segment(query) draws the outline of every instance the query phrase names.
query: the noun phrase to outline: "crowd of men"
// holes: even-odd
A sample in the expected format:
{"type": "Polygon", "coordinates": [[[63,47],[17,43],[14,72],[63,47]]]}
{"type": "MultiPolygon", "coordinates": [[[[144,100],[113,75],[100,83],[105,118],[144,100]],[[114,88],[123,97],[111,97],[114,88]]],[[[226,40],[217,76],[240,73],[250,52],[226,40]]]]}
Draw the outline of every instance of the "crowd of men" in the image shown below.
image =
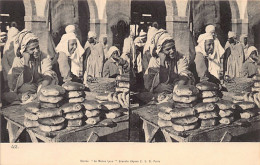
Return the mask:
{"type": "Polygon", "coordinates": [[[147,33],[141,30],[136,38],[134,32],[130,30],[129,36],[125,38],[122,53],[115,45],[108,48],[106,35],[100,35],[98,42],[96,32],[89,31],[87,41],[83,47],[79,41],[75,31],[75,25],[68,25],[65,29],[66,33],[62,37],[55,49],[55,53],[50,55],[41,51],[38,37],[30,31],[25,29],[20,32],[15,26],[11,26],[7,33],[1,31],[1,65],[3,72],[3,79],[1,85],[4,100],[9,103],[15,101],[22,100],[26,97],[37,97],[37,93],[41,87],[51,84],[63,84],[64,82],[73,81],[83,83],[87,86],[87,81],[89,77],[105,77],[114,78],[118,75],[125,73],[129,73],[134,89],[132,90],[158,92],[171,92],[176,84],[194,84],[201,81],[211,81],[217,83],[226,78],[243,77],[252,77],[257,73],[258,56],[258,52],[256,48],[247,44],[247,35],[241,35],[240,40],[238,42],[235,32],[228,32],[228,40],[224,49],[218,40],[214,25],[208,25],[205,30],[205,33],[200,35],[197,41],[197,45],[194,49],[196,54],[193,60],[190,55],[182,55],[177,51],[173,37],[165,29],[159,29],[157,24],[155,23],[148,29],[147,33]]]}

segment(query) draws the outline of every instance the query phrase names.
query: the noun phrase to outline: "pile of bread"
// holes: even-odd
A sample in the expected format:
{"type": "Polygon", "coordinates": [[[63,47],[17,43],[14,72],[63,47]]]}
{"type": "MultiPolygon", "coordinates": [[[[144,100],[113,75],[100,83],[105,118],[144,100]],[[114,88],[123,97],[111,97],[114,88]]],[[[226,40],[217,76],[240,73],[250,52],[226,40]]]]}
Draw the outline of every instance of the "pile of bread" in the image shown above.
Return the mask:
{"type": "Polygon", "coordinates": [[[196,85],[197,89],[198,88],[200,92],[200,98],[201,98],[203,103],[214,103],[218,101],[219,99],[219,86],[217,84],[210,82],[206,81],[202,81],[204,82],[201,82],[197,84],[196,85]]]}
{"type": "Polygon", "coordinates": [[[198,128],[206,128],[214,126],[218,124],[230,124],[235,121],[236,118],[248,118],[252,117],[256,115],[255,104],[251,102],[240,102],[236,104],[231,101],[223,100],[219,98],[219,87],[215,84],[208,82],[204,82],[196,85],[197,86],[185,85],[174,87],[172,100],[163,101],[157,104],[158,110],[159,110],[158,117],[158,125],[161,127],[171,127],[177,131],[186,131],[198,128]],[[194,106],[188,105],[193,102],[195,102],[194,106]],[[179,103],[182,102],[182,104],[179,103]]]}
{"type": "Polygon", "coordinates": [[[122,108],[129,109],[129,90],[125,92],[118,92],[102,93],[98,93],[96,97],[97,101],[100,103],[106,102],[108,101],[114,104],[115,103],[120,104],[122,108]]]}
{"type": "Polygon", "coordinates": [[[127,92],[119,92],[121,93],[116,92],[112,92],[112,93],[101,93],[96,96],[97,102],[101,104],[102,108],[101,108],[105,113],[105,117],[108,118],[116,118],[121,116],[125,114],[129,114],[129,93],[127,92]]]}
{"type": "Polygon", "coordinates": [[[130,78],[129,74],[122,74],[124,75],[120,75],[116,77],[116,92],[129,92],[130,88],[130,78]]]}
{"type": "Polygon", "coordinates": [[[25,109],[26,109],[24,116],[25,117],[24,124],[27,127],[39,127],[42,131],[46,132],[50,132],[60,130],[64,128],[65,126],[65,119],[63,116],[61,109],[59,108],[62,103],[62,101],[64,98],[65,90],[63,87],[56,85],[49,85],[51,86],[42,87],[41,91],[40,89],[39,103],[35,102],[27,104],[25,109]]]}

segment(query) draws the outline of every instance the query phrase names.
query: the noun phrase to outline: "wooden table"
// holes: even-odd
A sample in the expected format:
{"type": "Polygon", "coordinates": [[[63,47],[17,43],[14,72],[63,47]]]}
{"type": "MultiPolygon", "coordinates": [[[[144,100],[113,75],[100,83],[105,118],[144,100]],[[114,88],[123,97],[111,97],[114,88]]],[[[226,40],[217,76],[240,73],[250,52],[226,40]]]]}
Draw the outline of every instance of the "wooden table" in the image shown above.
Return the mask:
{"type": "Polygon", "coordinates": [[[145,135],[145,142],[154,142],[154,138],[156,133],[161,130],[167,142],[177,141],[180,142],[206,142],[206,141],[210,142],[215,141],[213,142],[220,141],[230,141],[233,136],[238,136],[255,131],[260,130],[260,115],[249,119],[240,119],[229,125],[220,124],[216,126],[211,127],[202,129],[200,128],[193,130],[183,132],[179,132],[175,131],[172,127],[168,127],[160,128],[157,123],[158,123],[158,117],[157,115],[159,111],[156,105],[145,105],[147,106],[140,107],[131,111],[138,115],[142,119],[143,123],[143,128],[145,135]]]}
{"type": "MultiPolygon", "coordinates": [[[[127,115],[117,118],[112,120],[115,124],[110,127],[102,125],[102,122],[96,125],[85,125],[81,127],[71,128],[66,128],[62,130],[48,133],[42,131],[38,128],[26,128],[23,123],[24,121],[24,115],[25,111],[21,105],[13,105],[15,106],[10,106],[1,110],[0,109],[0,114],[4,116],[7,121],[7,127],[9,135],[9,141],[12,143],[19,141],[19,138],[22,132],[27,131],[32,141],[37,143],[39,139],[45,142],[90,142],[97,141],[99,137],[109,135],[129,128],[129,116],[127,115]]],[[[112,119],[104,119],[106,120],[110,120],[112,119]]]]}

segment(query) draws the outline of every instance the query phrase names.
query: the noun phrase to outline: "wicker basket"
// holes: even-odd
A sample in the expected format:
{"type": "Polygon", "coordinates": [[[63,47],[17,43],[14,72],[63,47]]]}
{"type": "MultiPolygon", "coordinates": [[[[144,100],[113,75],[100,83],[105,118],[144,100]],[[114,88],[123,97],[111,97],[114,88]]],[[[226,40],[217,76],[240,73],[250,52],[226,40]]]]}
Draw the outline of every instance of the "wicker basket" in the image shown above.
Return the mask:
{"type": "Polygon", "coordinates": [[[88,87],[91,92],[103,93],[108,92],[113,92],[115,91],[116,83],[116,79],[114,78],[97,78],[97,81],[93,82],[92,83],[88,82],[88,87]]]}
{"type": "Polygon", "coordinates": [[[254,81],[253,83],[252,79],[248,78],[235,78],[233,83],[225,83],[226,87],[229,93],[230,92],[250,92],[252,87],[253,87],[254,81]]]}

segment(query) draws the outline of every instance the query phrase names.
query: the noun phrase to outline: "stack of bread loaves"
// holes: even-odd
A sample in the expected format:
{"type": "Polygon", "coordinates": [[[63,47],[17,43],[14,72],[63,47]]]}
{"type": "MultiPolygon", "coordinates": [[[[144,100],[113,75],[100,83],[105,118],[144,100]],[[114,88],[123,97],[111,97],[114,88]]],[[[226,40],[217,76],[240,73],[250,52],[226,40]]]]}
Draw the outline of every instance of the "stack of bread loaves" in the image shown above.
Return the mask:
{"type": "Polygon", "coordinates": [[[34,127],[38,127],[39,126],[37,113],[40,109],[40,103],[36,102],[32,102],[25,105],[25,107],[26,113],[25,111],[24,118],[24,126],[28,128],[34,127]]]}
{"type": "Polygon", "coordinates": [[[62,112],[60,108],[56,108],[60,106],[60,102],[64,99],[65,90],[63,87],[56,85],[51,85],[49,86],[44,87],[41,89],[41,93],[39,97],[41,107],[37,113],[39,125],[39,127],[42,131],[46,132],[50,132],[60,130],[64,128],[65,126],[65,119],[62,115],[62,112]]]}
{"type": "Polygon", "coordinates": [[[108,102],[103,102],[102,105],[102,111],[103,109],[106,113],[105,114],[106,118],[113,119],[121,116],[125,113],[124,112],[119,103],[110,101],[106,101],[108,102]]]}
{"type": "Polygon", "coordinates": [[[84,115],[83,114],[83,105],[79,103],[68,103],[64,104],[61,108],[61,109],[63,112],[65,116],[65,119],[67,119],[67,126],[70,127],[79,127],[83,125],[83,123],[82,119],[84,115]]]}
{"type": "Polygon", "coordinates": [[[85,95],[84,91],[85,87],[84,85],[76,82],[67,82],[63,84],[62,87],[64,87],[67,92],[67,96],[69,104],[70,103],[82,103],[85,99],[85,95]]]}
{"type": "Polygon", "coordinates": [[[198,115],[198,117],[201,121],[201,128],[205,128],[210,127],[216,125],[217,125],[218,121],[217,120],[218,114],[216,106],[216,104],[210,103],[198,103],[194,108],[196,111],[198,115]]]}
{"type": "Polygon", "coordinates": [[[205,81],[201,82],[197,84],[196,83],[196,87],[200,90],[200,95],[201,93],[202,102],[207,103],[214,103],[218,101],[219,99],[219,86],[217,84],[210,82],[205,81]]]}
{"type": "Polygon", "coordinates": [[[85,112],[86,118],[87,116],[86,124],[88,124],[92,125],[96,124],[101,121],[101,106],[102,108],[101,104],[96,101],[92,100],[85,100],[82,104],[85,108],[86,111],[85,112]]]}
{"type": "Polygon", "coordinates": [[[158,104],[157,105],[157,109],[159,110],[158,117],[159,117],[158,122],[159,127],[168,127],[173,125],[173,123],[171,121],[171,117],[170,112],[174,110],[173,109],[174,105],[172,99],[171,101],[163,102],[162,102],[158,104]]]}
{"type": "Polygon", "coordinates": [[[219,121],[219,123],[224,124],[231,124],[235,119],[235,114],[236,110],[235,112],[236,107],[234,103],[231,101],[225,100],[221,100],[216,103],[219,108],[219,115],[221,118],[219,121]]]}
{"type": "Polygon", "coordinates": [[[260,92],[260,68],[257,69],[257,74],[252,78],[254,82],[254,87],[252,87],[252,92],[260,92]]]}
{"type": "Polygon", "coordinates": [[[175,107],[177,108],[194,107],[192,106],[196,105],[198,97],[197,96],[199,92],[199,91],[195,86],[191,85],[176,85],[173,90],[173,94],[172,98],[174,102],[175,107]]]}
{"type": "Polygon", "coordinates": [[[129,74],[123,74],[125,75],[120,75],[116,77],[116,84],[117,82],[116,88],[116,92],[128,92],[130,88],[130,78],[129,74]]]}
{"type": "Polygon", "coordinates": [[[251,102],[241,102],[237,103],[238,108],[240,112],[240,117],[246,119],[253,117],[257,115],[258,115],[259,111],[259,110],[255,108],[255,106],[256,108],[255,103],[251,102]]]}
{"type": "Polygon", "coordinates": [[[39,99],[41,103],[41,108],[56,108],[60,107],[61,103],[64,98],[64,96],[65,92],[66,92],[64,88],[58,85],[51,85],[43,87],[42,87],[40,92],[41,92],[39,99]]]}
{"type": "Polygon", "coordinates": [[[198,117],[197,117],[194,109],[190,107],[186,107],[188,108],[174,108],[173,111],[170,112],[171,120],[173,124],[172,126],[175,131],[183,132],[184,131],[192,130],[198,127],[199,123],[198,122],[198,117]]]}

